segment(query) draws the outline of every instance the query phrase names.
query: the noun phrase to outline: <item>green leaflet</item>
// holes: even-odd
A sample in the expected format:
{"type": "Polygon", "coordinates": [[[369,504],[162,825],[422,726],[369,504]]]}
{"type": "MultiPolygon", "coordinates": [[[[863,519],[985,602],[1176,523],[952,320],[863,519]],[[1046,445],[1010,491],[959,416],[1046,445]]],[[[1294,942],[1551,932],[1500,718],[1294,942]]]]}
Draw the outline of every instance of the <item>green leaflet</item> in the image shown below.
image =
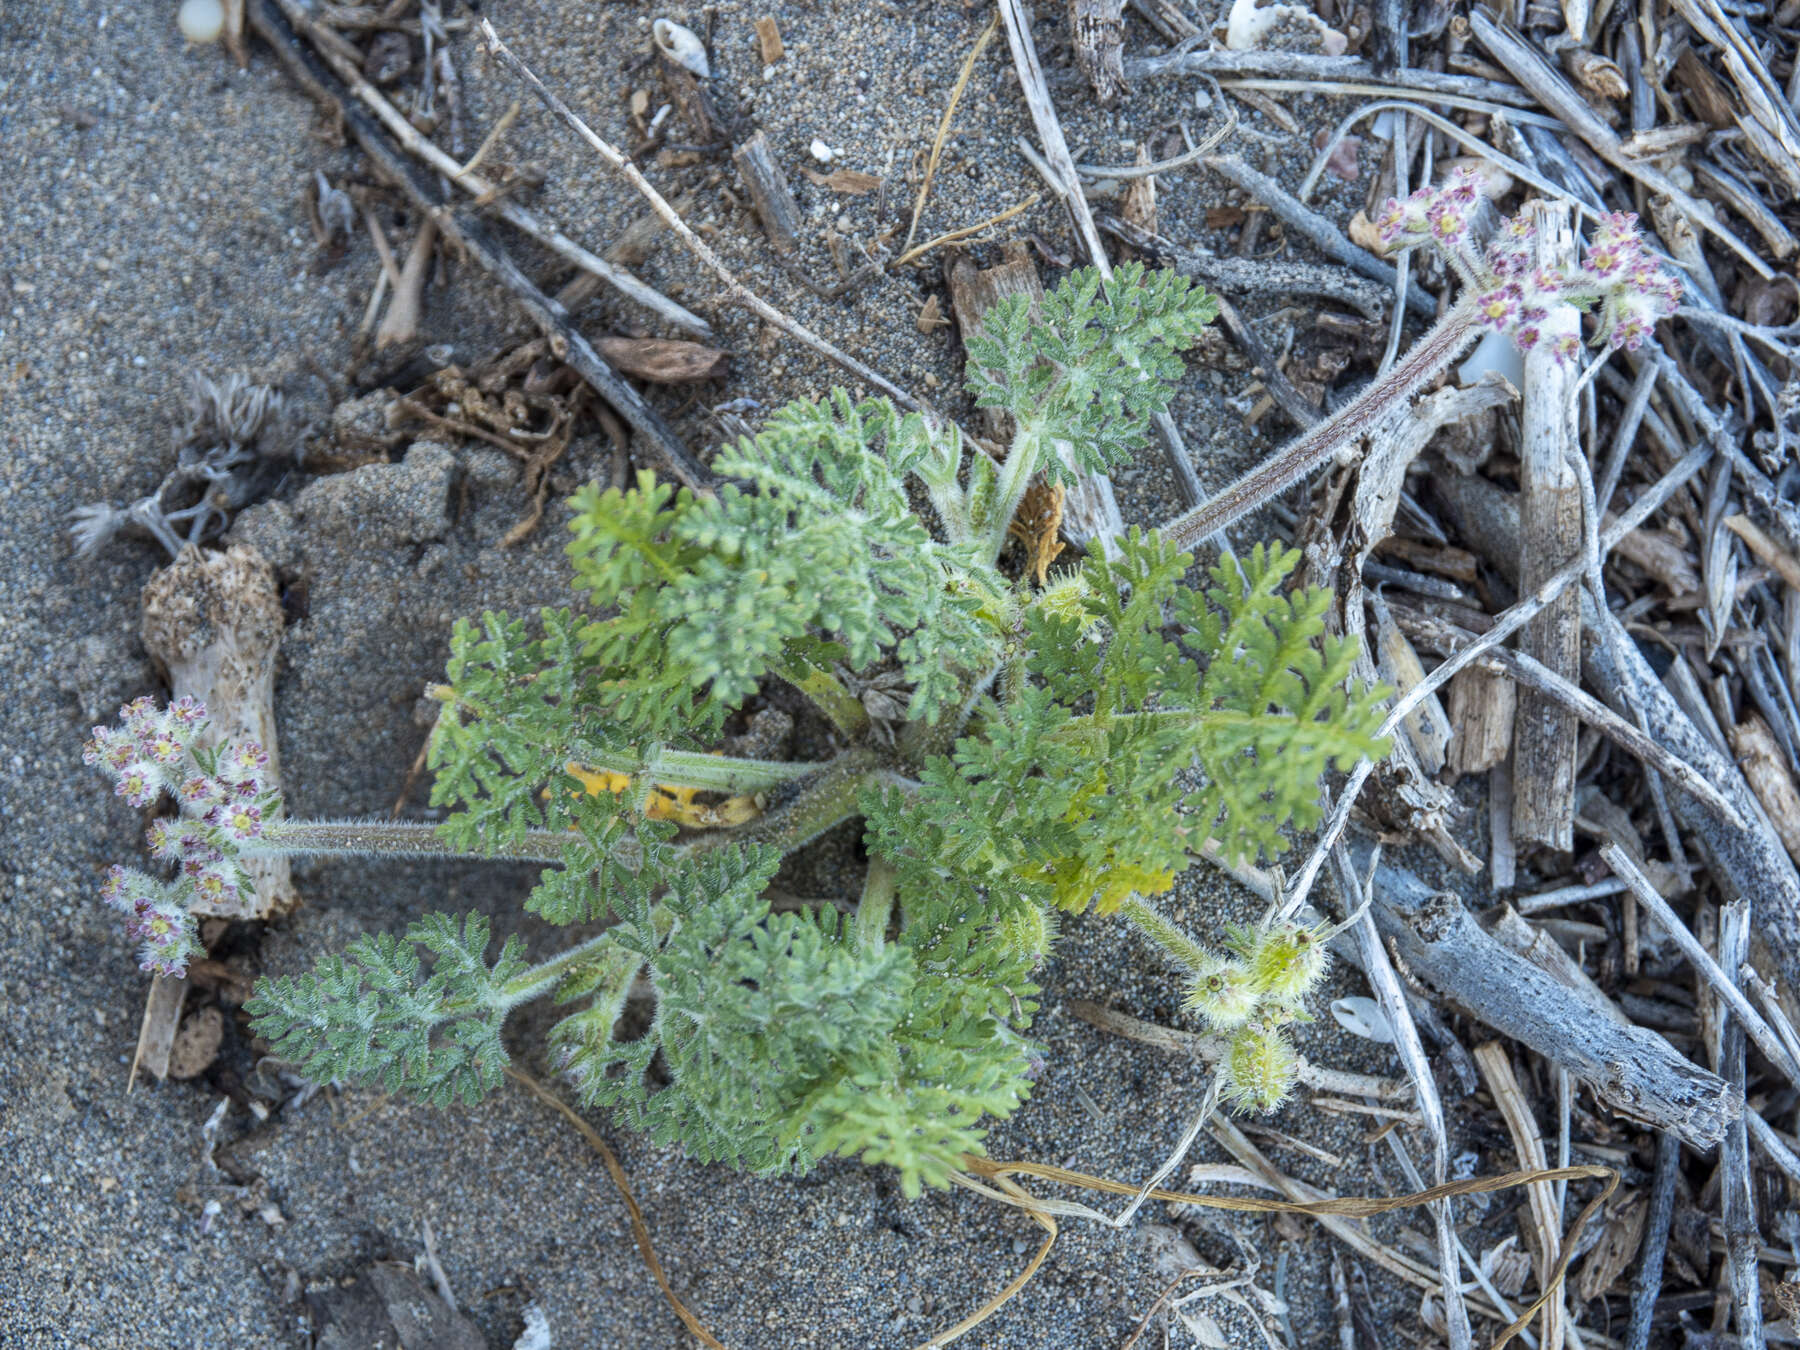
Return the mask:
{"type": "Polygon", "coordinates": [[[583,490],[577,497],[572,546],[577,581],[599,615],[582,632],[585,659],[618,674],[606,708],[630,733],[659,737],[698,725],[711,728],[750,694],[790,644],[821,634],[842,645],[852,668],[865,667],[892,651],[913,688],[908,717],[934,721],[965,676],[991,660],[999,637],[979,616],[980,594],[1004,589],[997,575],[931,537],[905,497],[904,472],[888,461],[889,448],[916,459],[922,442],[885,401],[852,402],[840,390],[827,405],[794,403],[778,411],[757,436],[721,450],[712,467],[755,490],[728,483],[713,498],[672,491],[644,473],[632,492],[583,490]]]}
{"type": "Polygon", "coordinates": [[[349,1080],[377,1085],[389,1092],[403,1091],[439,1106],[476,1100],[498,1085],[508,1058],[499,1038],[506,1012],[528,994],[507,985],[526,970],[518,937],[508,937],[493,967],[484,961],[490,928],[482,915],[467,915],[461,927],[447,915],[429,914],[408,928],[404,941],[386,933],[356,939],[341,957],[325,957],[312,972],[298,977],[261,980],[247,1007],[257,1034],[269,1040],[276,1055],[294,1062],[306,1076],[318,1082],[349,1080]],[[436,956],[435,968],[426,976],[415,946],[436,956]]]}
{"type": "MultiPolygon", "coordinates": [[[[1068,444],[1079,467],[1099,473],[1127,461],[1142,446],[1150,417],[1167,409],[1182,370],[1178,352],[1192,346],[1217,313],[1216,301],[1201,288],[1173,271],[1148,272],[1138,263],[1126,263],[1116,271],[1103,297],[1097,271],[1081,268],[1041,299],[1034,314],[1028,296],[1001,299],[985,316],[981,333],[967,338],[969,389],[979,406],[1003,409],[1016,419],[1022,435],[1068,444]]],[[[1071,476],[1053,455],[1044,457],[1044,471],[1072,482],[1071,476]]]]}

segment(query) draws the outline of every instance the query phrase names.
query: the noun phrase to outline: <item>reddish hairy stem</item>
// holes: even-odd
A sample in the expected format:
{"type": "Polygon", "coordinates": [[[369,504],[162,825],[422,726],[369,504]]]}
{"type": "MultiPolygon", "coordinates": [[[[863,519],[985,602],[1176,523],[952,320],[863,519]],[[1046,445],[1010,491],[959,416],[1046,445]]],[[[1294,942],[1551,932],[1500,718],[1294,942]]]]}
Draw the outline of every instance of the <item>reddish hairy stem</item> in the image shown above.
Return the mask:
{"type": "Polygon", "coordinates": [[[1163,532],[1184,550],[1194,547],[1266,502],[1321,465],[1341,447],[1366,435],[1398,404],[1411,398],[1450,364],[1477,335],[1478,325],[1472,302],[1464,300],[1444,314],[1428,333],[1391,369],[1340,410],[1303,433],[1276,454],[1196,508],[1163,527],[1163,532]]]}

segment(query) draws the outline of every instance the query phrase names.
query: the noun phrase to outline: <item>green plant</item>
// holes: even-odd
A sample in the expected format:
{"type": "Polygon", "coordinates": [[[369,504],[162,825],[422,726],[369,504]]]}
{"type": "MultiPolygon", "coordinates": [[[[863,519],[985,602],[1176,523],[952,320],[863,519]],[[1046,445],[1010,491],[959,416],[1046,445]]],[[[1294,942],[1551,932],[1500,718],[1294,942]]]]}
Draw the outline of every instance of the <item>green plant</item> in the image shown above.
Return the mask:
{"type": "Polygon", "coordinates": [[[546,993],[565,1010],[550,1039],[583,1101],[697,1155],[763,1171],[799,1170],[832,1153],[895,1166],[908,1194],[947,1176],[1027,1094],[1040,1051],[1026,1035],[1059,916],[1091,909],[1135,921],[1185,969],[1191,1003],[1234,1040],[1229,1072],[1235,1100],[1267,1108],[1286,1092],[1295,1059],[1282,1034],[1324,967],[1318,935],[1282,925],[1231,934],[1228,956],[1207,951],[1152,907],[1208,836],[1233,857],[1272,856],[1317,819],[1319,774],[1377,754],[1380,691],[1347,689],[1352,644],[1325,636],[1325,594],[1285,589],[1298,555],[1273,546],[1216,565],[1204,592],[1182,584],[1193,560],[1159,535],[1136,532],[1036,590],[999,569],[1006,528],[1031,480],[1116,465],[1141,444],[1214,305],[1180,277],[1123,267],[1104,296],[1093,273],[1077,273],[1031,312],[1020,298],[998,304],[969,350],[976,401],[1006,411],[1018,429],[1002,461],[963,447],[956,430],[874,400],[792,404],[713,461],[730,482],[713,496],[673,490],[643,474],[633,489],[578,494],[570,549],[579,604],[525,620],[497,613],[457,625],[432,755],[434,803],[455,809],[443,826],[288,821],[266,800],[253,835],[204,837],[217,868],[258,852],[451,852],[552,862],[525,905],[553,923],[605,927],[545,964],[527,967],[514,938],[488,966],[486,924],[431,915],[400,939],[368,937],[303,977],[263,980],[250,1006],[258,1033],[315,1080],[364,1079],[441,1101],[491,1088],[505,1062],[500,1025],[517,1002],[546,993]],[[778,678],[809,697],[841,747],[828,760],[799,764],[709,754],[733,713],[778,678]],[[851,916],[826,903],[773,911],[769,886],[783,857],[836,826],[859,818],[870,860],[851,916]],[[626,1036],[625,1003],[646,986],[654,1005],[647,1031],[626,1036]],[[909,478],[924,486],[940,528],[934,535],[908,502],[909,478]],[[689,829],[717,797],[725,828],[689,829]],[[864,700],[851,691],[879,671],[888,694],[864,700]]]}

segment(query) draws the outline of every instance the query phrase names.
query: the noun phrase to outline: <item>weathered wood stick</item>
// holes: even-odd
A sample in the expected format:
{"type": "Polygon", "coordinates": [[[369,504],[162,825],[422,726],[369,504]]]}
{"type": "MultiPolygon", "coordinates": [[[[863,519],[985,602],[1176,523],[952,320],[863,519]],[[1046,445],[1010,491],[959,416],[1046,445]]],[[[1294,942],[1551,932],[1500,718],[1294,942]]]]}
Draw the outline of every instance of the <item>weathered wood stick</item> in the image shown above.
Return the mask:
{"type": "Polygon", "coordinates": [[[1655,1167],[1650,1188],[1650,1205],[1640,1249],[1638,1269],[1633,1281],[1629,1321],[1624,1343],[1627,1350],[1648,1350],[1652,1319],[1664,1280],[1664,1265],[1674,1208],[1680,1167],[1681,1141],[1673,1132],[1665,1131],[1658,1135],[1655,1167]]]}
{"type": "MultiPolygon", "coordinates": [[[[1254,169],[1235,156],[1213,156],[1203,160],[1207,167],[1268,208],[1287,227],[1307,240],[1327,256],[1383,286],[1389,293],[1396,287],[1396,266],[1351,242],[1336,224],[1297,200],[1273,179],[1254,169]]],[[[1437,314],[1437,301],[1418,284],[1409,282],[1406,293],[1407,310],[1427,319],[1437,314]]]]}
{"type": "MultiPolygon", "coordinates": [[[[1617,710],[1631,719],[1634,703],[1646,713],[1650,735],[1719,788],[1747,823],[1747,828],[1730,828],[1683,793],[1670,800],[1676,819],[1702,843],[1734,894],[1750,896],[1758,907],[1757,931],[1768,941],[1790,990],[1800,990],[1800,875],[1740,771],[1686,713],[1612,614],[1600,612],[1583,596],[1583,657],[1585,682],[1617,710]],[[1600,624],[1614,624],[1613,640],[1605,640],[1600,624]]],[[[1435,493],[1467,541],[1490,540],[1479,547],[1504,575],[1514,566],[1518,507],[1512,494],[1487,481],[1447,473],[1435,481],[1435,493]]]]}
{"type": "Polygon", "coordinates": [[[1123,17],[1124,0],[1070,0],[1070,25],[1078,66],[1087,78],[1100,105],[1108,105],[1128,89],[1122,69],[1123,17]]]}
{"type": "Polygon", "coordinates": [[[1589,1085],[1599,1098],[1621,1114],[1673,1132],[1696,1148],[1713,1147],[1742,1108],[1742,1095],[1722,1079],[1685,1060],[1658,1034],[1613,1021],[1542,969],[1515,955],[1481,928],[1454,893],[1436,891],[1411,873],[1385,864],[1375,870],[1375,921],[1410,969],[1477,1020],[1550,1059],[1589,1085]]]}
{"type": "MultiPolygon", "coordinates": [[[[1545,338],[1525,353],[1520,462],[1521,524],[1518,551],[1521,589],[1534,590],[1582,552],[1582,497],[1570,456],[1578,452],[1572,389],[1577,371],[1545,338]]],[[[1517,841],[1566,853],[1572,849],[1577,718],[1564,704],[1533,686],[1519,691],[1513,746],[1514,803],[1513,832],[1517,841]]],[[[1519,648],[1564,681],[1579,681],[1581,606],[1577,588],[1569,588],[1525,627],[1519,648]]],[[[1536,266],[1560,273],[1575,267],[1576,252],[1569,208],[1566,203],[1536,202],[1536,266]]]]}
{"type": "Polygon", "coordinates": [[[1185,51],[1125,60],[1123,67],[1126,80],[1139,81],[1170,75],[1209,75],[1219,78],[1239,77],[1317,81],[1359,81],[1384,87],[1390,96],[1403,97],[1414,91],[1461,96],[1514,107],[1529,108],[1537,105],[1531,93],[1515,84],[1407,66],[1381,74],[1370,61],[1351,56],[1330,56],[1270,49],[1185,51]]]}
{"type": "Polygon", "coordinates": [[[249,15],[253,29],[271,46],[285,69],[305,91],[338,114],[378,171],[400,188],[412,204],[513,296],[551,343],[555,355],[576,370],[642,438],[643,448],[656,455],[679,482],[698,490],[709,490],[713,477],[692,455],[660,414],[600,357],[586,338],[573,326],[564,310],[535,286],[472,213],[443,206],[425,175],[398,151],[366,112],[351,100],[337,81],[301,43],[270,0],[251,0],[249,15]]]}
{"type": "Polygon", "coordinates": [[[802,214],[784,173],[775,157],[765,132],[760,130],[733,151],[732,160],[750,195],[752,204],[773,249],[784,257],[794,254],[800,247],[799,233],[803,224],[802,214]]]}

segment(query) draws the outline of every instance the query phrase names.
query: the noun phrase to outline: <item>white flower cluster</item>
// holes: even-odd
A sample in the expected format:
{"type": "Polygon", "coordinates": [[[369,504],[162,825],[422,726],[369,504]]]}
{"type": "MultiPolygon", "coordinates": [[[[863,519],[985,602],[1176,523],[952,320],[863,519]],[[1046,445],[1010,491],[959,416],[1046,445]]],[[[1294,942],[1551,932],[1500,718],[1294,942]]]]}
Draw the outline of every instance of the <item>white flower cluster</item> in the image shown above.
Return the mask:
{"type": "Polygon", "coordinates": [[[204,704],[187,696],[160,710],[147,696],[123,706],[117,726],[94,728],[83,762],[100,767],[114,777],[115,793],[137,808],[155,804],[166,791],[179,805],[180,815],[152,822],[146,839],[153,857],[179,865],[174,877],[166,882],[139,870],[114,866],[100,892],[107,903],[127,916],[128,933],[139,942],[142,968],[166,975],[184,975],[188,961],[202,952],[190,908],[198,902],[214,909],[236,904],[249,885],[239,862],[245,847],[262,836],[268,823],[279,815],[280,801],[267,780],[268,755],[257,742],[245,739],[208,749],[203,743],[207,716],[204,704]]]}

